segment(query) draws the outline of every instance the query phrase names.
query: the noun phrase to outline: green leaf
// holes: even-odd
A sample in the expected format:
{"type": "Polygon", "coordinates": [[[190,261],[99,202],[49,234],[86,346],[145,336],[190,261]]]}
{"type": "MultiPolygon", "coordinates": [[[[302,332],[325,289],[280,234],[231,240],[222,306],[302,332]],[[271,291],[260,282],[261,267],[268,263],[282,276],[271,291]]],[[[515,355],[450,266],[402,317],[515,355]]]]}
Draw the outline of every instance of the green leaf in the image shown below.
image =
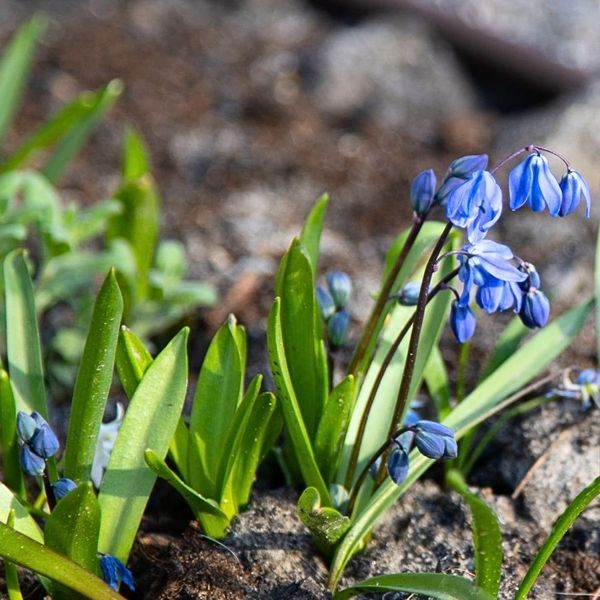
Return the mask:
{"type": "Polygon", "coordinates": [[[125,131],[122,172],[124,180],[130,180],[139,178],[146,174],[149,170],[148,150],[142,138],[134,128],[127,127],[125,131]]]}
{"type": "Polygon", "coordinates": [[[328,386],[326,364],[323,363],[321,353],[322,335],[313,282],[313,273],[311,263],[300,241],[295,238],[288,252],[282,260],[277,274],[276,295],[280,297],[280,312],[282,341],[292,384],[310,439],[314,439],[323,408],[328,395],[328,386]]]}
{"type": "Polygon", "coordinates": [[[301,495],[298,501],[297,508],[298,515],[300,519],[311,532],[318,543],[325,549],[329,548],[335,544],[344,534],[348,529],[350,525],[350,521],[349,517],[343,515],[335,509],[330,507],[322,507],[320,495],[316,488],[312,487],[307,487],[301,495]]]}
{"type": "MultiPolygon", "coordinates": [[[[0,522],[6,523],[11,513],[14,513],[13,520],[13,528],[24,535],[38,542],[43,542],[43,535],[39,527],[27,510],[18,500],[11,490],[2,483],[0,483],[0,522]]],[[[2,547],[0,545],[0,556],[2,547]]]]}
{"type": "Polygon", "coordinates": [[[0,522],[0,556],[5,559],[64,585],[81,594],[90,600],[123,600],[123,597],[113,590],[99,578],[74,562],[44,545],[35,541],[0,522]]]}
{"type": "MultiPolygon", "coordinates": [[[[593,302],[589,301],[566,312],[539,332],[465,398],[442,423],[453,429],[457,440],[461,438],[468,430],[505,407],[505,401],[512,393],[528,383],[550,364],[571,343],[583,326],[593,306],[593,302]]],[[[331,567],[330,585],[336,585],[347,563],[366,535],[383,515],[427,469],[433,462],[414,450],[410,456],[410,469],[406,480],[399,487],[387,479],[364,507],[354,515],[352,525],[337,548],[331,567]]]]}
{"type": "Polygon", "coordinates": [[[80,485],[59,501],[46,522],[44,533],[45,542],[47,546],[66,556],[95,575],[99,575],[97,548],[101,517],[99,505],[91,483],[87,482],[80,485]]]}
{"type": "Polygon", "coordinates": [[[209,347],[201,368],[196,387],[189,425],[190,440],[188,447],[188,470],[191,486],[206,496],[219,498],[219,469],[224,456],[232,449],[226,445],[229,430],[238,406],[242,399],[245,361],[245,333],[242,327],[236,325],[234,320],[231,316],[226,323],[217,331],[209,347]]]}
{"type": "Polygon", "coordinates": [[[280,400],[285,423],[304,480],[308,486],[312,486],[316,488],[323,502],[327,505],[331,505],[331,501],[327,487],[315,459],[311,442],[291,379],[284,346],[281,322],[281,299],[276,297],[268,317],[267,342],[271,370],[277,390],[278,399],[280,400]]]}
{"type": "Polygon", "coordinates": [[[539,551],[522,581],[515,595],[515,600],[525,600],[533,587],[541,571],[559,543],[573,523],[589,505],[600,493],[600,477],[597,477],[590,485],[583,489],[573,501],[569,505],[556,522],[549,536],[539,551]]]}
{"type": "Polygon", "coordinates": [[[118,80],[113,80],[102,89],[85,97],[87,111],[68,131],[61,139],[46,162],[42,170],[44,174],[51,182],[55,183],[78,151],[88,138],[95,127],[121,94],[123,90],[123,84],[118,80]]]}
{"type": "Polygon", "coordinates": [[[524,325],[518,316],[512,319],[502,333],[497,342],[493,353],[486,365],[481,377],[482,381],[492,373],[517,350],[519,345],[531,330],[524,325]]]}
{"type": "Polygon", "coordinates": [[[300,237],[300,241],[303,245],[312,267],[313,277],[313,285],[316,277],[318,267],[319,251],[320,241],[326,212],[329,202],[329,195],[325,193],[319,197],[304,223],[300,237]]]}
{"type": "Polygon", "coordinates": [[[24,498],[26,494],[25,485],[19,459],[19,447],[17,439],[16,426],[16,409],[14,397],[8,373],[4,369],[0,369],[0,445],[2,453],[2,462],[4,479],[6,483],[19,497],[24,498]]]}
{"type": "Polygon", "coordinates": [[[97,441],[113,376],[116,350],[123,308],[123,301],[116,279],[115,273],[112,269],[107,276],[98,294],[74,389],[68,431],[64,462],[65,476],[78,482],[84,482],[89,479],[96,449],[97,441]]]}
{"type": "Polygon", "coordinates": [[[450,388],[447,370],[442,355],[437,346],[434,346],[429,356],[424,372],[424,380],[431,398],[433,402],[438,420],[442,419],[450,413],[452,409],[450,402],[450,388]]]}
{"type": "MultiPolygon", "coordinates": [[[[238,513],[240,508],[246,506],[250,498],[252,486],[256,477],[256,472],[262,457],[263,446],[272,416],[276,408],[276,400],[273,394],[267,392],[253,398],[250,396],[247,403],[240,405],[238,412],[242,413],[233,443],[229,446],[230,450],[221,491],[220,504],[224,512],[232,518],[238,513]]],[[[237,420],[236,414],[235,428],[237,420]]]]}
{"type": "Polygon", "coordinates": [[[190,438],[187,424],[182,415],[179,419],[175,433],[169,447],[169,455],[184,480],[189,482],[188,463],[189,439],[190,438]]]}
{"type": "Polygon", "coordinates": [[[333,482],[339,465],[342,447],[356,398],[355,379],[352,375],[348,375],[333,389],[327,402],[316,434],[314,447],[315,459],[324,470],[324,477],[327,482],[333,482]]]}
{"type": "Polygon", "coordinates": [[[33,58],[36,42],[45,26],[45,19],[39,15],[34,15],[26,24],[21,27],[4,51],[0,64],[0,90],[2,90],[2,101],[0,105],[0,146],[8,130],[18,107],[30,69],[33,58]]]}
{"type": "Polygon", "coordinates": [[[6,331],[8,365],[17,411],[31,412],[37,411],[48,420],[48,414],[41,354],[41,350],[33,288],[23,250],[15,250],[8,254],[4,262],[6,331]]]}
{"type": "Polygon", "coordinates": [[[120,203],[122,208],[121,212],[110,220],[107,232],[107,240],[113,240],[118,237],[126,240],[131,246],[137,268],[134,284],[136,288],[130,291],[135,294],[135,301],[139,302],[147,297],[149,276],[150,270],[152,266],[159,234],[160,210],[160,201],[154,180],[148,173],[138,179],[125,181],[115,195],[115,199],[120,203]]]}
{"type": "Polygon", "coordinates": [[[145,373],[131,400],[112,452],[100,490],[99,500],[103,516],[101,524],[99,550],[115,556],[125,563],[135,538],[136,533],[156,477],[146,464],[144,457],[145,450],[151,448],[160,458],[165,456],[174,433],[182,410],[187,388],[187,353],[186,348],[188,329],[184,328],[154,360],[145,373]]]}
{"type": "Polygon", "coordinates": [[[121,327],[117,345],[116,356],[116,363],[117,369],[121,383],[129,399],[132,398],[144,374],[152,362],[152,357],[142,342],[130,329],[123,325],[121,327]]]}
{"type": "Polygon", "coordinates": [[[446,475],[447,481],[452,488],[462,496],[469,506],[472,514],[472,530],[475,558],[475,564],[476,584],[494,597],[498,596],[502,570],[503,553],[502,542],[502,534],[497,515],[484,501],[470,491],[465,481],[459,471],[452,469],[446,475]]]}
{"type": "Polygon", "coordinates": [[[351,587],[334,593],[334,600],[344,600],[358,595],[362,593],[371,593],[402,592],[421,595],[443,600],[494,600],[495,596],[490,595],[467,579],[459,576],[434,573],[400,573],[374,577],[363,581],[351,587]]]}
{"type": "MultiPolygon", "coordinates": [[[[17,569],[15,565],[8,561],[4,561],[5,580],[9,600],[23,600],[23,596],[20,588],[17,569]]],[[[7,524],[9,528],[14,528],[14,524],[15,514],[14,510],[11,510],[8,515],[7,524]]]]}

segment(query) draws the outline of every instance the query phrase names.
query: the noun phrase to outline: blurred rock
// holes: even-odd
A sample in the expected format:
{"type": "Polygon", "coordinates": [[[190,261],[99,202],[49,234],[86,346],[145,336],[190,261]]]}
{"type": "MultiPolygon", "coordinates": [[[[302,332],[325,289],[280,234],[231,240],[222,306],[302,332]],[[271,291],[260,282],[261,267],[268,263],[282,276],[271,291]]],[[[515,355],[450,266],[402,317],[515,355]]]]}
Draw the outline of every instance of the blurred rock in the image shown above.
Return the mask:
{"type": "Polygon", "coordinates": [[[354,27],[341,28],[330,36],[321,48],[319,56],[320,77],[314,93],[318,106],[337,118],[350,119],[366,114],[392,127],[400,127],[418,139],[431,140],[441,122],[455,116],[461,116],[473,110],[475,101],[473,93],[448,47],[433,36],[428,27],[421,21],[408,19],[380,20],[367,20],[354,27]]]}

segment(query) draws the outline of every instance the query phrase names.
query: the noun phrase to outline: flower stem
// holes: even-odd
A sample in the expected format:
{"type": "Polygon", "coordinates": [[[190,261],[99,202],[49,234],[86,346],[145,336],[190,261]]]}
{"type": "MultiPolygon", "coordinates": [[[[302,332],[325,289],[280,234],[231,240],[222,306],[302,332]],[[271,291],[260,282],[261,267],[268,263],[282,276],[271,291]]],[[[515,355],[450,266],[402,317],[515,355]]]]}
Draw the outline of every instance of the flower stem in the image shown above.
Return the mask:
{"type": "MultiPolygon", "coordinates": [[[[429,287],[435,270],[438,258],[453,227],[453,223],[447,223],[430,256],[426,265],[421,285],[418,302],[416,307],[413,326],[408,348],[405,365],[394,412],[389,429],[388,437],[392,436],[399,427],[407,402],[416,362],[419,341],[427,303],[429,287]]],[[[386,450],[382,459],[382,463],[377,474],[376,481],[378,486],[385,478],[385,466],[388,450],[386,450]]]]}
{"type": "MultiPolygon", "coordinates": [[[[381,382],[386,371],[397,351],[400,345],[415,320],[416,311],[406,323],[398,335],[388,351],[378,371],[362,414],[352,451],[345,480],[345,489],[351,488],[358,461],[360,449],[365,433],[369,415],[381,382]]],[[[458,273],[458,269],[454,269],[439,282],[428,294],[427,299],[427,303],[431,301],[441,290],[450,289],[447,285],[458,273]]],[[[365,477],[361,475],[363,479],[359,478],[361,484],[365,477]]],[[[360,487],[359,482],[356,487],[360,487]]]]}
{"type": "Polygon", "coordinates": [[[348,374],[352,374],[356,376],[377,331],[377,326],[381,318],[386,304],[389,300],[390,293],[396,279],[409,253],[413,246],[427,216],[425,215],[420,217],[415,214],[413,218],[413,224],[409,232],[405,243],[397,259],[385,280],[374,307],[364,328],[348,368],[348,374]]]}

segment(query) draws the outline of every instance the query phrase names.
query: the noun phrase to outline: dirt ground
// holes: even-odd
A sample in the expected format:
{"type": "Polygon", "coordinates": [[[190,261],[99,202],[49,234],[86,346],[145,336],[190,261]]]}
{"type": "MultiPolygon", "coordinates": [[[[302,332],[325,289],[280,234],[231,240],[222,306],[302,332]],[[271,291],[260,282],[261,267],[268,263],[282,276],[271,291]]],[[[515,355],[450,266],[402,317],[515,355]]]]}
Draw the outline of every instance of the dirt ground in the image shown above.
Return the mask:
{"type": "MultiPolygon", "coordinates": [[[[120,78],[126,87],[122,97],[60,184],[64,197],[87,204],[110,194],[118,182],[121,134],[128,123],[138,128],[151,147],[154,173],[164,198],[163,234],[185,242],[193,277],[214,282],[222,296],[218,306],[195,316],[192,364],[198,365],[210,335],[230,311],[247,326],[254,357],[250,371],[265,370],[264,332],[277,264],[316,197],[327,190],[332,198],[323,243],[322,271],[336,268],[351,273],[356,291],[351,313],[356,324],[366,316],[381,270],[382,257],[394,236],[411,222],[407,190],[416,172],[432,166],[440,176],[455,156],[493,149],[498,133],[513,115],[503,115],[504,106],[491,102],[489,93],[439,36],[420,22],[326,12],[297,0],[228,0],[224,2],[147,0],[70,2],[8,2],[0,32],[4,37],[34,10],[43,9],[51,19],[11,144],[75,93],[120,78]],[[364,66],[345,44],[351,28],[360,28],[362,37],[382,45],[378,55],[410,75],[408,96],[387,72],[364,66]],[[431,67],[431,77],[418,74],[431,67]]],[[[260,598],[325,599],[326,567],[294,513],[295,493],[274,482],[259,484],[248,511],[242,514],[222,547],[204,538],[185,506],[166,486],[157,486],[131,562],[139,589],[131,598],[183,599],[260,598]]],[[[600,469],[598,413],[582,413],[576,405],[539,409],[504,432],[473,474],[473,480],[500,515],[505,531],[505,575],[501,598],[509,598],[556,517],[589,476],[600,469]],[[534,463],[565,430],[555,458],[582,467],[566,482],[552,459],[517,499],[510,496],[534,463]]],[[[467,574],[474,570],[469,517],[458,496],[442,490],[437,472],[411,490],[378,527],[368,551],[351,563],[344,583],[377,574],[411,569],[467,574]]],[[[528,220],[510,217],[499,234],[518,247],[556,287],[555,315],[591,289],[590,273],[596,224],[574,217],[575,231],[544,222],[530,239],[528,220]]],[[[597,508],[587,512],[568,535],[546,569],[532,598],[547,599],[597,593],[600,588],[600,516],[597,508]]],[[[591,324],[562,364],[594,365],[594,332],[591,324]]],[[[470,371],[472,378],[491,344],[491,335],[476,338],[473,355],[480,358],[470,371]]],[[[442,352],[451,362],[457,358],[456,344],[446,335],[442,352]]],[[[483,320],[487,332],[499,332],[499,324],[483,320]]]]}

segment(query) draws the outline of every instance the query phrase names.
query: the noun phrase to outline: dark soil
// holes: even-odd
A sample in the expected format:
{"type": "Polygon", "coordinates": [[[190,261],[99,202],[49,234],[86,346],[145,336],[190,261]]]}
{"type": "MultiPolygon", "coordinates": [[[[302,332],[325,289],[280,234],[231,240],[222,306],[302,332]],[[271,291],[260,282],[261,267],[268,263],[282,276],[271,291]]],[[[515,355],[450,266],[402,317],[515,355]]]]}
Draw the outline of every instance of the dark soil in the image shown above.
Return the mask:
{"type": "MultiPolygon", "coordinates": [[[[327,189],[332,198],[323,245],[322,269],[344,269],[353,276],[357,296],[352,310],[355,321],[365,319],[381,270],[382,258],[392,238],[411,221],[406,190],[414,174],[431,166],[441,175],[453,157],[490,148],[503,121],[475,98],[462,115],[429,114],[421,134],[414,131],[419,122],[389,124],[377,111],[376,99],[344,114],[327,112],[314,98],[323,73],[319,61],[326,44],[349,27],[343,20],[297,1],[168,2],[161,0],[7,2],[8,18],[0,30],[5,36],[35,9],[43,8],[51,18],[48,35],[39,55],[25,104],[10,142],[14,145],[46,115],[77,92],[103,85],[115,77],[124,80],[125,93],[61,183],[64,197],[88,204],[111,193],[118,182],[120,143],[125,124],[134,124],[150,144],[156,178],[164,196],[164,234],[186,242],[192,277],[214,282],[223,294],[219,307],[193,316],[192,364],[198,366],[208,338],[230,311],[249,327],[252,371],[265,370],[264,329],[276,265],[316,197],[327,189]]],[[[139,590],[128,597],[160,599],[281,598],[326,599],[327,568],[295,514],[295,492],[262,483],[247,512],[240,515],[223,547],[203,537],[184,503],[166,486],[157,486],[130,562],[139,590]]],[[[550,524],[582,486],[560,478],[553,464],[515,501],[509,496],[534,462],[567,425],[573,430],[560,452],[588,465],[584,478],[599,468],[597,415],[580,415],[573,419],[557,408],[540,411],[519,422],[492,451],[492,457],[505,453],[503,462],[486,456],[473,477],[504,522],[506,563],[501,598],[510,598],[549,529],[538,526],[536,512],[545,510],[550,524]],[[555,488],[560,493],[545,509],[544,502],[555,488]]],[[[420,483],[382,520],[366,553],[351,562],[344,583],[377,574],[411,570],[469,574],[474,570],[469,518],[457,495],[444,492],[433,479],[420,483]]],[[[551,599],[558,593],[592,594],[600,588],[600,534],[598,509],[591,509],[582,517],[547,566],[532,598],[551,599]]],[[[592,261],[592,225],[577,236],[578,249],[557,247],[554,236],[538,230],[535,244],[517,227],[503,230],[524,254],[529,246],[542,273],[556,252],[564,265],[555,280],[579,266],[587,274],[592,261]]],[[[500,329],[499,321],[482,319],[481,329],[488,332],[475,340],[469,379],[473,382],[500,329]]],[[[594,363],[594,330],[590,327],[563,362],[587,366],[594,363]]],[[[581,286],[558,298],[560,310],[592,288],[584,274],[581,286]]],[[[456,364],[457,348],[448,335],[442,350],[450,364],[456,364]]],[[[438,40],[429,32],[431,52],[439,51],[438,40]]],[[[412,33],[413,23],[399,25],[412,33]]]]}

